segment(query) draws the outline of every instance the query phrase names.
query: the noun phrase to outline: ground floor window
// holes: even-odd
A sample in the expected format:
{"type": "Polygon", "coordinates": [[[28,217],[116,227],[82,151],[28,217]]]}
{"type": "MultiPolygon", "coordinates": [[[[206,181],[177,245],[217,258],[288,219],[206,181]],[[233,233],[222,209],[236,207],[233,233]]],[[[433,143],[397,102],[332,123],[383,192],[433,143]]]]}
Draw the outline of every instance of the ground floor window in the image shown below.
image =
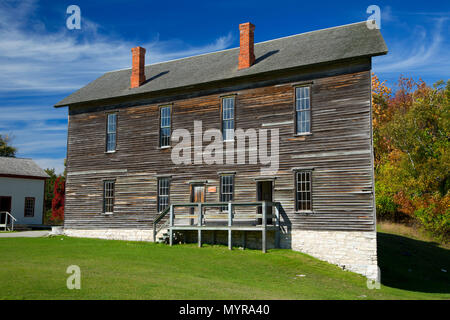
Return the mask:
{"type": "Polygon", "coordinates": [[[311,180],[312,176],[312,171],[303,170],[302,171],[298,171],[295,173],[296,203],[296,211],[312,211],[312,184],[311,180]]]}
{"type": "MultiPolygon", "coordinates": [[[[234,187],[234,175],[230,174],[226,175],[224,175],[220,176],[220,202],[229,202],[233,201],[234,187]]],[[[221,211],[226,210],[227,210],[227,207],[221,207],[221,211]]]]}
{"type": "Polygon", "coordinates": [[[166,177],[162,178],[158,178],[158,212],[160,212],[164,210],[168,207],[169,203],[169,196],[170,178],[166,177]]]}
{"type": "Polygon", "coordinates": [[[24,217],[34,217],[35,202],[35,198],[33,197],[27,197],[25,198],[24,213],[24,217]]]}
{"type": "Polygon", "coordinates": [[[107,180],[109,181],[104,181],[104,209],[104,213],[113,213],[114,211],[114,207],[115,187],[115,181],[111,180],[107,180]]]}

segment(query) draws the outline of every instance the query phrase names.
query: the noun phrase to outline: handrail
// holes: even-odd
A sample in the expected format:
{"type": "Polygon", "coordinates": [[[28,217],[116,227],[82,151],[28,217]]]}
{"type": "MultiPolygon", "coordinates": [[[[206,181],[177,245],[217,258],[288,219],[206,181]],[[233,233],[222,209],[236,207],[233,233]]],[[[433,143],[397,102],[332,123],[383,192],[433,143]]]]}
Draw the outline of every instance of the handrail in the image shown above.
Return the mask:
{"type": "Polygon", "coordinates": [[[156,227],[158,222],[162,220],[169,211],[170,210],[170,206],[168,206],[168,207],[164,209],[156,219],[154,219],[153,224],[153,239],[155,243],[156,241],[156,234],[157,232],[156,227]]]}
{"type": "Polygon", "coordinates": [[[4,223],[5,229],[4,228],[5,232],[7,230],[8,220],[8,215],[11,219],[11,231],[15,230],[14,229],[14,222],[18,220],[10,213],[6,211],[0,211],[0,214],[4,213],[6,214],[5,219],[5,225],[4,223]]]}
{"type": "MultiPolygon", "coordinates": [[[[194,212],[189,215],[184,214],[178,215],[180,217],[191,218],[197,218],[197,224],[196,228],[198,231],[198,238],[199,246],[201,246],[201,230],[204,225],[203,219],[208,216],[203,213],[203,207],[228,207],[227,213],[222,215],[228,217],[228,245],[230,250],[232,246],[231,235],[234,217],[239,218],[239,214],[234,213],[234,207],[245,206],[262,206],[261,214],[254,214],[257,216],[261,216],[262,222],[262,248],[263,252],[266,252],[266,242],[267,220],[269,218],[275,218],[275,225],[277,248],[279,243],[280,213],[281,202],[258,201],[254,202],[226,202],[206,203],[202,202],[190,203],[179,203],[171,204],[169,210],[170,214],[169,221],[169,244],[172,245],[173,241],[173,230],[175,217],[174,208],[177,207],[187,207],[198,208],[197,215],[194,212]],[[266,207],[275,207],[275,214],[267,214],[266,207]]],[[[164,216],[168,213],[164,212],[164,216]]],[[[155,235],[155,228],[154,230],[154,237],[155,235]]]]}

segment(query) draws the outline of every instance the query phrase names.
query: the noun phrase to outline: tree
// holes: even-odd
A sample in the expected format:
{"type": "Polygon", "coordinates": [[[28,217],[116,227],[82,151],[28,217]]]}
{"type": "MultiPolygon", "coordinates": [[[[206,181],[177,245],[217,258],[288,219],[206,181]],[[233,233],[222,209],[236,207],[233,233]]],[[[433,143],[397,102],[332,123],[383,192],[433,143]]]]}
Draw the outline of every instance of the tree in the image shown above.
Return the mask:
{"type": "Polygon", "coordinates": [[[10,140],[11,140],[10,136],[6,135],[2,136],[0,133],[0,156],[7,157],[15,157],[17,150],[17,149],[9,145],[10,140]]]}
{"type": "Polygon", "coordinates": [[[397,90],[394,95],[380,94],[380,90],[375,86],[373,96],[379,100],[374,103],[374,112],[373,119],[378,121],[374,124],[374,145],[376,157],[375,167],[376,179],[377,211],[378,217],[396,220],[409,219],[418,223],[427,230],[444,241],[448,241],[450,230],[450,195],[449,191],[450,179],[450,106],[449,102],[450,92],[450,81],[445,85],[443,81],[437,83],[432,87],[427,86],[422,80],[416,82],[411,79],[400,77],[397,90]]]}
{"type": "Polygon", "coordinates": [[[55,180],[54,187],[54,196],[52,202],[52,220],[58,222],[62,222],[64,218],[64,213],[65,191],[65,181],[64,177],[60,176],[55,180]]]}
{"type": "Polygon", "coordinates": [[[51,168],[48,168],[44,170],[48,175],[50,177],[46,180],[44,194],[44,212],[45,218],[44,216],[45,222],[43,223],[47,224],[52,221],[49,221],[52,215],[52,202],[54,195],[54,185],[57,178],[57,176],[54,168],[50,169],[51,168]]]}

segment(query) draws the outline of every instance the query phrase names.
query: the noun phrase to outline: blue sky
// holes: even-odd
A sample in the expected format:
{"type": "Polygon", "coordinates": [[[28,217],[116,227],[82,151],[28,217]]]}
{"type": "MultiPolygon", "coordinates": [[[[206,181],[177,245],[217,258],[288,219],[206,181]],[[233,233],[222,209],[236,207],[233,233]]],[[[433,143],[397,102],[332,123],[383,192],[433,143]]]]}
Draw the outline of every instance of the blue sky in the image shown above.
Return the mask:
{"type": "Polygon", "coordinates": [[[381,9],[381,30],[390,51],[388,55],[374,58],[373,71],[382,79],[393,85],[400,74],[422,79],[431,84],[440,79],[449,80],[450,62],[450,1],[329,1],[233,1],[114,1],[14,1],[0,0],[0,134],[12,135],[12,144],[18,148],[17,156],[34,158],[42,168],[51,167],[62,173],[66,149],[67,109],[53,109],[55,103],[107,71],[131,67],[131,48],[139,44],[147,49],[146,62],[152,63],[235,47],[239,45],[238,24],[249,21],[256,25],[255,43],[294,34],[367,20],[366,8],[370,5],[378,5],[381,9]],[[81,30],[70,30],[66,29],[67,7],[74,4],[81,8],[81,30]]]}

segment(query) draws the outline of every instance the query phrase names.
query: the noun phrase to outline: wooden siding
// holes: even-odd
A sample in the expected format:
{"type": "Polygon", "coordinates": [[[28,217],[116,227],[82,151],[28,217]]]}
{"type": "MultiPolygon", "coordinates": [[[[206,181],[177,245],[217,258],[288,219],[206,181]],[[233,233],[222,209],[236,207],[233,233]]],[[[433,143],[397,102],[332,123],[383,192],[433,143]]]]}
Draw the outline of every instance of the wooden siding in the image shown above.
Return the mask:
{"type": "MultiPolygon", "coordinates": [[[[279,129],[279,172],[275,174],[273,200],[281,202],[283,207],[282,218],[285,224],[295,229],[354,230],[374,230],[373,186],[370,88],[370,61],[364,71],[349,72],[350,68],[341,68],[341,72],[332,75],[307,79],[311,84],[311,99],[312,135],[294,136],[294,110],[295,81],[280,81],[276,84],[250,87],[246,85],[242,90],[233,90],[225,94],[236,94],[235,113],[235,128],[248,129],[279,129]],[[312,176],[313,214],[295,213],[294,168],[313,168],[312,176]]],[[[261,176],[259,160],[257,165],[174,165],[171,160],[171,148],[159,149],[159,108],[162,102],[137,106],[117,106],[117,148],[115,153],[105,153],[106,116],[113,108],[71,108],[69,112],[68,157],[65,216],[65,228],[151,228],[153,220],[157,214],[157,176],[171,176],[170,199],[172,203],[190,201],[190,181],[206,180],[207,186],[216,186],[216,192],[206,192],[206,201],[219,202],[220,179],[218,172],[235,171],[234,201],[256,201],[256,179],[261,176]],[[116,179],[114,215],[102,215],[103,180],[116,179]]],[[[194,120],[203,120],[203,130],[221,127],[221,92],[182,99],[172,100],[172,129],[183,128],[193,133],[194,120]]],[[[203,148],[210,143],[204,141],[203,148]]],[[[308,77],[302,74],[302,80],[308,77]]]]}

